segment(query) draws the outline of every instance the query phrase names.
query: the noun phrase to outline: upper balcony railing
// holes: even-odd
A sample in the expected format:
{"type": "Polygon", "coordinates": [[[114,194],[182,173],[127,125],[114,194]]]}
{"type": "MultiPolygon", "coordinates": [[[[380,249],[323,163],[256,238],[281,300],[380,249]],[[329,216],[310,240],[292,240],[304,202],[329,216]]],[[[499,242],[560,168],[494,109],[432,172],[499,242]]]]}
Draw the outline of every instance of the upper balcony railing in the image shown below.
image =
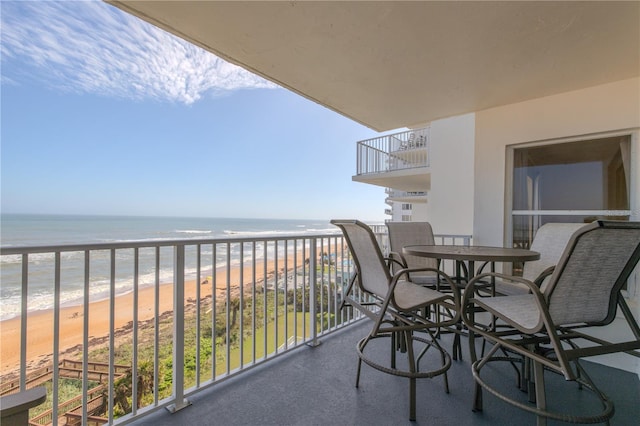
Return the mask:
{"type": "Polygon", "coordinates": [[[357,175],[376,173],[383,173],[398,170],[429,166],[430,128],[426,127],[361,141],[357,142],[357,175]]]}
{"type": "Polygon", "coordinates": [[[425,197],[428,193],[424,191],[404,191],[396,190],[388,187],[385,191],[389,199],[390,198],[402,198],[421,197],[425,197]]]}
{"type": "MultiPolygon", "coordinates": [[[[340,302],[355,268],[342,234],[306,235],[272,237],[175,240],[29,247],[4,247],[0,249],[4,291],[10,284],[23,294],[15,318],[4,321],[1,346],[10,349],[9,357],[3,359],[0,395],[6,395],[51,382],[47,405],[32,409],[31,425],[66,424],[80,421],[84,424],[124,424],[164,407],[173,412],[189,405],[188,396],[302,345],[316,345],[320,337],[353,323],[361,317],[351,309],[340,310],[340,302]],[[51,293],[51,308],[38,311],[35,305],[42,292],[51,293]],[[75,295],[75,302],[64,300],[69,291],[75,295]],[[11,323],[17,329],[10,333],[11,323]]],[[[386,226],[372,226],[384,253],[388,252],[386,226]]],[[[438,236],[438,242],[469,245],[470,236],[438,236]]],[[[355,297],[363,297],[356,288],[355,297]]]]}

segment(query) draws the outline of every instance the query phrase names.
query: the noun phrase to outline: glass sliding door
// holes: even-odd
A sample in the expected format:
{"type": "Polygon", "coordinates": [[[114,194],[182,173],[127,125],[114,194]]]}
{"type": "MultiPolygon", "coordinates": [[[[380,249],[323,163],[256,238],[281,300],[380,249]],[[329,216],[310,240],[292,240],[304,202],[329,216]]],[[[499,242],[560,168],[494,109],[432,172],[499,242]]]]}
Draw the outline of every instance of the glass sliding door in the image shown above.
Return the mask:
{"type": "Polygon", "coordinates": [[[619,136],[552,144],[547,144],[513,149],[512,202],[512,234],[514,247],[528,248],[538,228],[547,222],[577,222],[586,223],[599,219],[629,220],[631,214],[630,199],[631,135],[619,136]]]}

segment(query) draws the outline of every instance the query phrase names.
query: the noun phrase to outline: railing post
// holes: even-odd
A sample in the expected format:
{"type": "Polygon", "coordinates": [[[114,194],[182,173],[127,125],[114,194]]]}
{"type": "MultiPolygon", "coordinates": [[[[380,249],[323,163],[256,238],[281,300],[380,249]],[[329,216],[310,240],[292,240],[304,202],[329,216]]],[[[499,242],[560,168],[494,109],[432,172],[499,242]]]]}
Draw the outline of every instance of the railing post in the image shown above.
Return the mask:
{"type": "Polygon", "coordinates": [[[28,329],[27,326],[28,312],[27,308],[28,304],[28,279],[29,275],[28,266],[28,254],[22,254],[22,279],[21,283],[22,287],[21,312],[20,328],[21,332],[20,343],[20,366],[19,387],[20,391],[26,391],[27,353],[27,333],[28,329]]]}
{"type": "Polygon", "coordinates": [[[312,339],[307,343],[308,346],[315,347],[322,343],[318,340],[317,331],[317,311],[316,307],[317,297],[316,291],[317,277],[316,269],[317,270],[317,238],[311,238],[310,246],[309,265],[309,279],[310,293],[309,308],[311,324],[311,335],[312,339]]]}
{"type": "Polygon", "coordinates": [[[173,343],[173,394],[176,402],[166,407],[172,414],[192,404],[184,397],[184,316],[185,312],[184,303],[184,291],[185,279],[184,275],[185,265],[185,248],[183,244],[174,246],[174,305],[173,320],[174,324],[173,343]]]}

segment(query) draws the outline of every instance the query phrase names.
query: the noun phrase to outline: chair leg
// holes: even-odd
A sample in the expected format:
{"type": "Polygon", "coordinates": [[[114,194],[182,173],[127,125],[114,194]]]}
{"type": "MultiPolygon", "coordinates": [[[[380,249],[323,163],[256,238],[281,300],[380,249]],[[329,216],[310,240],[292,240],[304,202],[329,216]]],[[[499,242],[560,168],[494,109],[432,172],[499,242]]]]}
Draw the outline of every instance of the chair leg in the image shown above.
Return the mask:
{"type": "Polygon", "coordinates": [[[530,359],[525,357],[523,364],[524,378],[525,376],[524,383],[522,389],[527,392],[528,396],[528,400],[531,404],[536,402],[535,387],[535,373],[533,369],[534,367],[530,359]]]}
{"type": "MultiPolygon", "coordinates": [[[[362,359],[359,355],[358,359],[358,363],[356,381],[356,388],[360,387],[359,386],[359,383],[361,371],[362,361],[362,359]]],[[[367,344],[371,337],[370,335],[358,342],[357,347],[358,345],[359,352],[362,352],[367,344]]]]}
{"type": "Polygon", "coordinates": [[[462,355],[461,338],[460,334],[461,330],[461,326],[458,324],[455,326],[457,331],[455,332],[454,336],[453,349],[452,348],[453,355],[452,353],[453,360],[459,360],[457,359],[463,360],[462,355]]]}
{"type": "MultiPolygon", "coordinates": [[[[536,425],[541,426],[547,426],[547,418],[569,423],[608,423],[614,412],[614,405],[602,392],[597,389],[584,370],[582,370],[580,381],[585,389],[592,391],[601,401],[603,410],[599,413],[586,416],[578,416],[560,411],[548,411],[546,400],[546,394],[544,373],[545,368],[543,363],[539,362],[537,358],[524,357],[519,359],[507,356],[503,357],[494,357],[496,350],[500,348],[500,344],[496,344],[489,352],[487,356],[472,364],[472,372],[476,385],[474,404],[474,412],[482,409],[482,399],[479,386],[498,398],[514,406],[531,413],[536,416],[536,425]],[[529,400],[535,401],[535,405],[512,398],[492,387],[481,378],[480,371],[487,363],[495,361],[521,362],[526,364],[527,386],[530,390],[529,400]]],[[[581,369],[580,362],[573,360],[578,369],[581,369]]]]}
{"type": "Polygon", "coordinates": [[[416,419],[416,379],[414,378],[410,378],[410,413],[409,420],[411,421],[415,421],[416,419]]]}
{"type": "MultiPolygon", "coordinates": [[[[416,373],[416,362],[414,352],[412,336],[410,331],[404,331],[404,339],[406,343],[406,348],[408,357],[409,369],[411,373],[416,373]]],[[[410,421],[416,421],[416,377],[409,377],[410,385],[410,421]]]]}
{"type": "MultiPolygon", "coordinates": [[[[441,355],[442,365],[444,366],[446,363],[446,357],[445,352],[437,341],[435,335],[429,330],[427,330],[431,338],[432,343],[439,351],[441,355]]],[[[449,386],[448,377],[448,373],[446,370],[443,374],[444,384],[446,394],[450,393],[449,386]]],[[[423,354],[422,353],[418,359],[417,363],[419,363],[420,358],[423,354]]],[[[429,347],[428,345],[425,349],[425,352],[429,347]]],[[[419,367],[418,370],[419,372],[419,367]]]]}
{"type": "MultiPolygon", "coordinates": [[[[541,363],[536,361],[532,361],[534,373],[534,380],[536,405],[539,411],[546,411],[546,401],[544,381],[544,368],[541,363]]],[[[537,426],[546,426],[547,422],[545,416],[537,415],[537,426]]]]}
{"type": "Polygon", "coordinates": [[[398,350],[399,346],[399,339],[398,333],[394,332],[395,333],[391,333],[391,348],[390,346],[391,352],[390,356],[391,358],[391,368],[395,369],[396,367],[396,351],[398,350]]]}
{"type": "Polygon", "coordinates": [[[472,366],[472,370],[475,380],[474,379],[475,384],[472,411],[475,412],[479,412],[483,411],[482,387],[480,383],[480,379],[479,372],[483,365],[490,360],[498,349],[500,349],[500,345],[494,344],[495,345],[491,348],[486,356],[480,359],[473,362],[472,366]]]}
{"type": "Polygon", "coordinates": [[[478,383],[475,383],[475,385],[473,403],[472,411],[475,412],[482,412],[483,410],[482,388],[481,387],[478,383]]]}
{"type": "Polygon", "coordinates": [[[404,327],[397,331],[395,337],[392,332],[387,332],[379,333],[375,336],[369,335],[359,341],[356,346],[358,353],[358,368],[356,380],[356,387],[359,387],[359,380],[361,372],[361,366],[363,362],[377,370],[390,374],[403,377],[409,380],[409,414],[410,420],[415,421],[417,416],[417,386],[416,379],[421,378],[433,378],[438,375],[445,374],[445,387],[448,393],[448,382],[447,371],[451,366],[451,357],[441,346],[434,337],[434,331],[426,327],[426,331],[431,339],[422,336],[414,335],[414,329],[411,327],[404,327]],[[395,344],[391,344],[392,348],[401,348],[406,352],[408,368],[403,368],[399,370],[395,368],[390,368],[387,362],[379,363],[372,359],[368,358],[364,352],[368,342],[377,338],[382,338],[391,340],[395,339],[395,344]],[[432,347],[440,352],[442,359],[442,365],[434,368],[428,368],[427,371],[420,371],[419,361],[416,357],[416,344],[425,344],[424,351],[432,347]]]}
{"type": "MultiPolygon", "coordinates": [[[[448,373],[446,372],[444,373],[443,374],[444,384],[445,388],[445,392],[448,394],[450,393],[449,386],[448,377],[448,373]]],[[[443,366],[446,362],[446,358],[444,354],[445,353],[441,353],[441,358],[443,366]]]]}
{"type": "MultiPolygon", "coordinates": [[[[579,361],[580,360],[575,360],[576,371],[580,390],[584,387],[588,387],[592,391],[598,396],[602,403],[604,411],[607,411],[609,407],[608,398],[595,384],[591,378],[584,369],[579,361]],[[583,385],[583,380],[586,385],[583,385]]],[[[605,424],[608,426],[610,425],[610,420],[608,417],[605,424]]]]}

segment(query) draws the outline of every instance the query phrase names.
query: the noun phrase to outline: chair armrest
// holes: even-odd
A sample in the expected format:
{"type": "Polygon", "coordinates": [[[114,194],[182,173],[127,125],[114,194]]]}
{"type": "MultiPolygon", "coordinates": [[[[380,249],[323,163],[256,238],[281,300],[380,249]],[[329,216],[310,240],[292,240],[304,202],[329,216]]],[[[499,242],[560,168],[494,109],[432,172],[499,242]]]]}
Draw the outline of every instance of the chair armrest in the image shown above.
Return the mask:
{"type": "Polygon", "coordinates": [[[439,326],[445,326],[457,323],[460,317],[461,296],[459,287],[453,282],[450,276],[440,269],[425,267],[423,268],[409,268],[403,269],[394,274],[393,277],[390,288],[390,292],[392,292],[398,280],[404,275],[406,275],[408,280],[410,273],[417,272],[434,272],[438,277],[438,282],[442,278],[449,286],[453,295],[454,308],[456,313],[452,320],[442,324],[439,326]]]}
{"type": "MultiPolygon", "coordinates": [[[[477,285],[486,286],[487,284],[481,281],[483,278],[494,277],[523,284],[527,286],[533,296],[536,303],[536,307],[542,319],[541,323],[543,327],[547,328],[548,333],[554,331],[554,327],[550,317],[544,295],[541,292],[539,287],[535,282],[519,277],[498,273],[486,273],[475,276],[467,285],[462,298],[461,311],[462,320],[470,329],[482,335],[486,335],[483,330],[476,327],[470,315],[474,312],[472,305],[474,301],[473,296],[477,285]]],[[[527,333],[535,332],[535,330],[520,330],[527,333]]],[[[496,296],[502,298],[514,297],[512,296],[496,296]]],[[[501,318],[509,322],[509,318],[501,318]]]]}
{"type": "Polygon", "coordinates": [[[555,269],[555,265],[547,268],[539,274],[537,278],[533,282],[540,287],[546,278],[552,274],[555,269]]]}
{"type": "Polygon", "coordinates": [[[386,259],[386,260],[399,265],[404,269],[404,268],[408,268],[408,266],[405,258],[402,254],[397,252],[391,251],[386,259]]]}
{"type": "Polygon", "coordinates": [[[524,284],[533,292],[540,293],[540,288],[536,283],[521,277],[513,276],[495,272],[488,272],[477,275],[472,279],[469,282],[465,288],[465,294],[463,298],[463,304],[467,302],[471,295],[475,292],[476,286],[485,287],[490,284],[482,280],[487,277],[498,278],[505,280],[524,284]]]}
{"type": "MultiPolygon", "coordinates": [[[[485,260],[476,273],[476,275],[481,274],[482,274],[484,270],[487,265],[492,264],[493,267],[495,264],[494,262],[486,261],[485,260]]],[[[492,267],[492,270],[491,272],[495,272],[493,269],[496,269],[492,267]]]]}

